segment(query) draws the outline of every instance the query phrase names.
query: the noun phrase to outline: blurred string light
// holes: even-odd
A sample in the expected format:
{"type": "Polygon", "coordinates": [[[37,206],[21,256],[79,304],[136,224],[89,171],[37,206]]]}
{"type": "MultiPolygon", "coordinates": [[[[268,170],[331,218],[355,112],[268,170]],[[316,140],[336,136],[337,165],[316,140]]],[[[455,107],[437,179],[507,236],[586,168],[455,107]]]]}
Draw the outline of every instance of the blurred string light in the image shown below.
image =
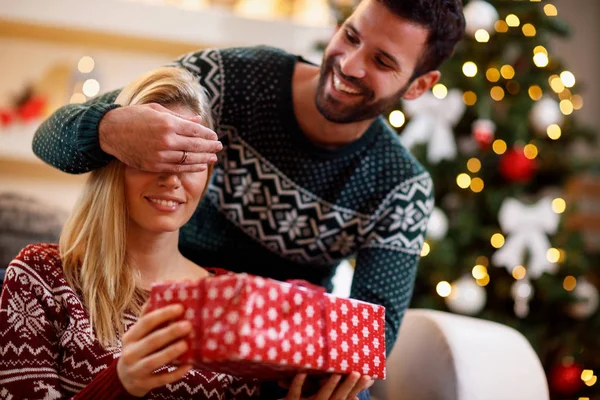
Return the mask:
{"type": "Polygon", "coordinates": [[[486,72],[486,77],[488,80],[489,81],[493,83],[497,82],[500,78],[500,71],[496,68],[489,68],[486,72]]]}
{"type": "Polygon", "coordinates": [[[564,199],[560,198],[555,198],[552,202],[552,210],[557,214],[561,214],[565,212],[566,208],[566,202],[564,199]]]}
{"type": "Polygon", "coordinates": [[[485,286],[490,283],[490,276],[486,274],[483,278],[479,279],[476,279],[476,283],[480,286],[484,287],[485,286]]]}
{"type": "Polygon", "coordinates": [[[89,56],[84,56],[79,60],[78,64],[78,68],[79,72],[84,73],[88,73],[92,72],[95,66],[95,62],[93,58],[89,56]]]}
{"type": "Polygon", "coordinates": [[[504,245],[505,241],[505,240],[504,236],[500,233],[496,233],[491,237],[490,241],[492,246],[497,249],[501,248],[504,245]]]}
{"type": "Polygon", "coordinates": [[[467,164],[467,168],[470,172],[475,173],[479,172],[481,168],[481,162],[479,159],[475,158],[472,158],[468,160],[467,164]]]}
{"type": "Polygon", "coordinates": [[[485,266],[481,265],[475,265],[472,270],[472,274],[473,278],[477,279],[481,279],[487,275],[488,275],[487,269],[485,266]]]}
{"type": "Polygon", "coordinates": [[[465,173],[460,173],[457,177],[456,181],[458,186],[463,189],[467,189],[470,185],[471,183],[471,179],[469,175],[465,173]]]}
{"type": "Polygon", "coordinates": [[[463,64],[462,70],[465,76],[470,77],[475,77],[478,71],[477,65],[474,62],[468,61],[463,64]]]}
{"type": "Polygon", "coordinates": [[[574,110],[573,104],[570,100],[566,99],[565,100],[561,100],[559,104],[560,110],[563,114],[567,116],[571,114],[574,110]]]}
{"type": "Polygon", "coordinates": [[[503,78],[507,80],[509,80],[513,78],[515,74],[515,72],[514,68],[510,65],[509,66],[508,64],[501,67],[500,72],[503,78]]]}
{"type": "Polygon", "coordinates": [[[517,265],[519,266],[514,267],[512,271],[512,275],[514,279],[519,280],[521,280],[525,278],[527,270],[521,265],[517,265]]]}
{"type": "Polygon", "coordinates": [[[552,124],[547,127],[547,134],[549,138],[553,140],[557,140],[561,137],[562,133],[560,126],[556,124],[552,124]]]}
{"type": "Polygon", "coordinates": [[[390,113],[389,117],[389,121],[392,126],[396,128],[398,128],[404,125],[405,121],[405,116],[402,112],[398,110],[395,110],[390,113]]]}
{"type": "Polygon", "coordinates": [[[568,71],[564,71],[560,73],[560,78],[565,87],[572,88],[575,84],[576,80],[574,75],[572,72],[568,71]]]}
{"type": "Polygon", "coordinates": [[[571,100],[574,108],[576,110],[580,110],[583,106],[583,99],[580,95],[576,94],[577,95],[573,95],[571,100]]]}
{"type": "Polygon", "coordinates": [[[504,33],[508,32],[509,28],[508,24],[503,20],[498,20],[494,25],[494,29],[499,33],[504,33]]]}
{"type": "Polygon", "coordinates": [[[568,276],[564,278],[563,283],[563,288],[567,291],[571,291],[575,289],[576,287],[577,281],[575,277],[571,276],[568,276]]]}
{"type": "Polygon", "coordinates": [[[594,385],[597,381],[597,377],[595,376],[592,377],[592,378],[584,382],[586,385],[586,386],[590,387],[594,385]]]}
{"type": "Polygon", "coordinates": [[[523,152],[526,158],[532,160],[536,158],[539,152],[537,147],[533,144],[528,144],[524,146],[523,152]]]}
{"type": "Polygon", "coordinates": [[[504,98],[505,94],[504,90],[502,87],[498,86],[494,86],[490,91],[490,95],[492,99],[496,101],[500,101],[504,98]]]}
{"type": "Polygon", "coordinates": [[[74,93],[71,97],[69,101],[69,103],[74,104],[78,104],[86,102],[87,100],[86,96],[82,93],[74,93]]]}
{"type": "Polygon", "coordinates": [[[480,193],[484,188],[484,182],[481,178],[477,177],[476,177],[472,179],[470,185],[471,190],[476,193],[480,193]]]}
{"type": "Polygon", "coordinates": [[[565,86],[562,80],[559,76],[555,74],[556,75],[551,75],[548,80],[550,86],[555,93],[561,93],[565,88],[565,86]]]}
{"type": "Polygon", "coordinates": [[[429,244],[426,242],[424,242],[420,255],[421,257],[425,257],[429,254],[431,249],[429,244]]]}
{"type": "Polygon", "coordinates": [[[477,42],[483,43],[487,43],[488,42],[490,38],[490,34],[484,29],[478,29],[475,33],[475,35],[474,35],[477,42]]]}
{"type": "Polygon", "coordinates": [[[535,65],[540,68],[546,67],[548,65],[549,61],[548,55],[542,52],[539,52],[533,56],[533,60],[535,65]]]}
{"type": "Polygon", "coordinates": [[[510,14],[505,17],[506,24],[510,27],[517,27],[520,25],[520,21],[518,17],[514,14],[510,14]]]}
{"type": "Polygon", "coordinates": [[[96,96],[99,92],[100,90],[100,86],[99,82],[95,79],[87,79],[84,83],[82,88],[83,94],[87,96],[88,97],[92,97],[96,96]]]}
{"type": "Polygon", "coordinates": [[[549,56],[547,49],[543,46],[539,45],[534,48],[533,53],[534,55],[540,53],[542,53],[546,55],[547,56],[549,56]]]}
{"type": "Polygon", "coordinates": [[[559,98],[562,100],[571,100],[572,98],[572,94],[570,90],[565,88],[562,92],[559,93],[559,98]]]}
{"type": "Polygon", "coordinates": [[[464,103],[468,106],[473,106],[477,101],[477,94],[472,91],[465,91],[463,95],[463,99],[464,103]]]}
{"type": "Polygon", "coordinates": [[[507,149],[507,145],[506,142],[501,139],[498,139],[493,142],[492,147],[493,150],[496,154],[501,155],[505,153],[507,149]]]}
{"type": "Polygon", "coordinates": [[[535,37],[537,32],[536,29],[532,24],[528,23],[522,26],[522,31],[525,37],[535,37]]]}
{"type": "Polygon", "coordinates": [[[558,249],[554,248],[551,248],[547,250],[546,257],[548,261],[548,262],[555,263],[559,262],[560,258],[560,252],[558,249]]]}
{"type": "Polygon", "coordinates": [[[556,7],[552,4],[546,4],[543,9],[544,9],[545,14],[550,17],[556,16],[558,15],[558,11],[556,7]]]}
{"type": "Polygon", "coordinates": [[[439,296],[443,297],[447,297],[451,294],[452,290],[450,283],[446,281],[440,281],[436,286],[436,291],[439,296]]]}
{"type": "Polygon", "coordinates": [[[537,85],[533,85],[529,87],[528,92],[529,95],[531,99],[535,101],[539,101],[543,96],[543,92],[540,86],[537,85]]]}
{"type": "Polygon", "coordinates": [[[482,265],[486,267],[490,266],[489,265],[489,259],[485,256],[478,256],[474,263],[477,265],[482,265]]]}
{"type": "Polygon", "coordinates": [[[447,96],[448,92],[448,90],[446,86],[442,84],[438,83],[432,88],[432,92],[435,97],[439,99],[443,99],[447,96]]]}

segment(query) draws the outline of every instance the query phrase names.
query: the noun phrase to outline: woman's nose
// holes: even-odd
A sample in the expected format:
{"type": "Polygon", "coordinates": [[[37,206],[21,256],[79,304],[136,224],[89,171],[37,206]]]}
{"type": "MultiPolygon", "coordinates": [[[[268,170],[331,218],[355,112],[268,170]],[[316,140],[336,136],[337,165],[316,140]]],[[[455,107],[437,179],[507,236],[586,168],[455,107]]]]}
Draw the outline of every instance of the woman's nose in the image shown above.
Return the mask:
{"type": "Polygon", "coordinates": [[[181,180],[178,174],[170,174],[164,173],[166,174],[160,174],[159,177],[159,184],[162,186],[170,188],[179,188],[181,185],[181,180]]]}

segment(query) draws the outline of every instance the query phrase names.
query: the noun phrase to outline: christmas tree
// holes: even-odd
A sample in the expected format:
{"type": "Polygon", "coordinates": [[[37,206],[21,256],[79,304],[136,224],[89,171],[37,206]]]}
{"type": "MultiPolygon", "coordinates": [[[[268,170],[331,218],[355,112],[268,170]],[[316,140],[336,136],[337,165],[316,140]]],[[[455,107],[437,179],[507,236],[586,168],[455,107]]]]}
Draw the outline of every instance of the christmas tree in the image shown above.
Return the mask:
{"type": "MultiPolygon", "coordinates": [[[[441,67],[442,79],[432,90],[417,100],[401,103],[389,116],[390,123],[396,128],[402,140],[431,173],[436,189],[436,205],[429,224],[428,235],[423,251],[411,308],[434,308],[496,321],[515,328],[526,336],[538,354],[547,373],[552,399],[593,398],[600,393],[600,330],[600,314],[598,310],[598,289],[600,285],[600,257],[597,250],[589,247],[573,222],[578,210],[576,200],[568,197],[567,187],[574,178],[591,169],[592,165],[573,154],[573,144],[583,141],[593,144],[596,133],[578,125],[573,115],[582,106],[581,85],[549,46],[549,40],[556,35],[568,37],[570,28],[560,21],[556,7],[548,1],[464,0],[467,34],[451,59],[441,67]]],[[[348,8],[336,7],[339,16],[348,15],[348,8]]]]}

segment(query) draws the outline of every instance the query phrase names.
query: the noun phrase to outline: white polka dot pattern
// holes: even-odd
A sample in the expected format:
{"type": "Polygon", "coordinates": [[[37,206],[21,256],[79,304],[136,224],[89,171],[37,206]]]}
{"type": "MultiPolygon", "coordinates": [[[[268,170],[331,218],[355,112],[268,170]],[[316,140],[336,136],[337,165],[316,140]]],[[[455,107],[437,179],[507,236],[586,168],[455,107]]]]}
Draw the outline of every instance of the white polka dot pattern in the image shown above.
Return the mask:
{"type": "Polygon", "coordinates": [[[385,348],[384,344],[385,311],[383,307],[351,299],[339,299],[320,290],[313,290],[293,284],[242,274],[213,277],[197,282],[167,283],[155,284],[151,291],[150,310],[174,302],[182,303],[185,308],[185,318],[191,321],[194,328],[194,335],[190,341],[190,349],[181,360],[215,371],[232,373],[241,376],[272,378],[288,375],[292,372],[300,370],[347,373],[357,371],[377,379],[385,378],[385,348]],[[207,310],[221,310],[217,312],[203,312],[207,310]]]}

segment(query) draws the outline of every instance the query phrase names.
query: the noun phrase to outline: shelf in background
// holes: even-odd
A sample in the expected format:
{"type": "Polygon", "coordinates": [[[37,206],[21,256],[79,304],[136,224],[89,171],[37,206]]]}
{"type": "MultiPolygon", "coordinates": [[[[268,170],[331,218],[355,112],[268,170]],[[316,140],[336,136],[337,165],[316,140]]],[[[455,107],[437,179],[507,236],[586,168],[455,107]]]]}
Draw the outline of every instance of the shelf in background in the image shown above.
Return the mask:
{"type": "Polygon", "coordinates": [[[159,4],[118,0],[0,0],[0,35],[49,40],[56,42],[95,44],[127,50],[165,53],[171,55],[178,54],[204,47],[218,47],[266,44],[300,54],[313,53],[316,42],[329,38],[333,28],[308,26],[282,20],[267,21],[240,17],[221,9],[190,10],[159,4]]]}

